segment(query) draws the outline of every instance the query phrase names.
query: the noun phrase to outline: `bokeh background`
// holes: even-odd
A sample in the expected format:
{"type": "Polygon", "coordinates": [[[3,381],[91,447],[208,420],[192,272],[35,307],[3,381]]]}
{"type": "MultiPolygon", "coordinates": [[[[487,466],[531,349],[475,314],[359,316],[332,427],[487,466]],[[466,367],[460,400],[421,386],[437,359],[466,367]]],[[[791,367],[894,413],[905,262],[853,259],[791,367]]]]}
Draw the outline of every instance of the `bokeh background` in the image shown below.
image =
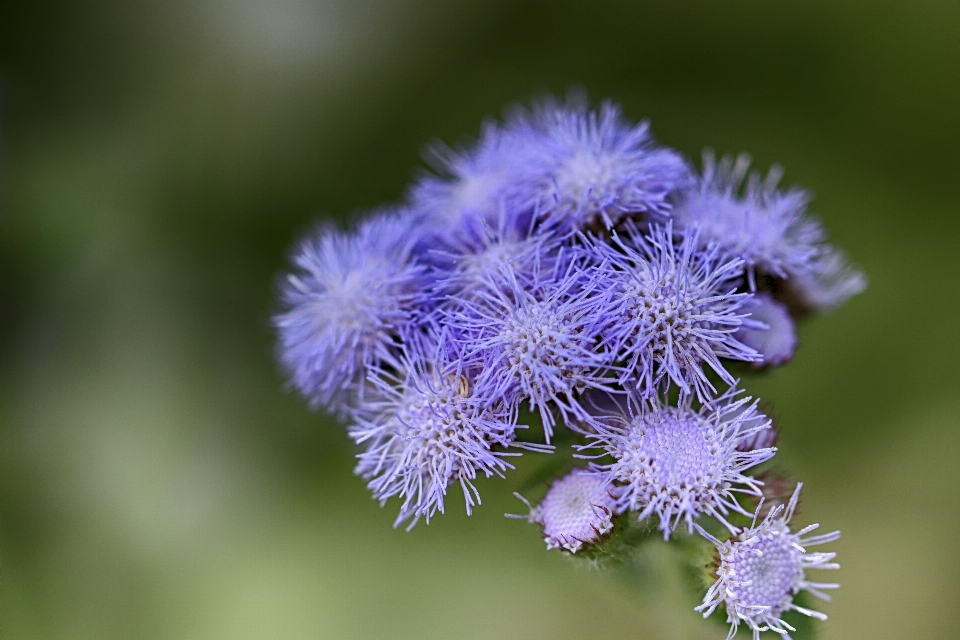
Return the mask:
{"type": "Polygon", "coordinates": [[[429,142],[467,143],[484,118],[543,94],[583,88],[594,101],[613,97],[632,119],[650,118],[657,138],[698,159],[702,148],[752,153],[758,168],[781,162],[787,183],[809,187],[830,235],[868,273],[871,288],[844,308],[802,326],[802,347],[792,365],[746,384],[774,405],[783,429],[779,461],[807,483],[802,520],[842,528],[840,589],[820,630],[826,639],[960,637],[960,338],[960,210],[960,4],[951,0],[653,1],[233,0],[5,0],[0,15],[0,637],[25,639],[500,638],[722,638],[722,629],[699,622],[665,556],[646,559],[661,570],[652,589],[582,568],[545,549],[534,527],[502,517],[523,508],[510,496],[530,469],[480,487],[486,502],[468,519],[454,498],[446,515],[409,533],[391,528],[396,504],[380,509],[351,471],[353,450],[342,428],[288,392],[273,360],[275,284],[292,241],[319,216],[346,220],[357,211],[401,198],[429,142]]]}

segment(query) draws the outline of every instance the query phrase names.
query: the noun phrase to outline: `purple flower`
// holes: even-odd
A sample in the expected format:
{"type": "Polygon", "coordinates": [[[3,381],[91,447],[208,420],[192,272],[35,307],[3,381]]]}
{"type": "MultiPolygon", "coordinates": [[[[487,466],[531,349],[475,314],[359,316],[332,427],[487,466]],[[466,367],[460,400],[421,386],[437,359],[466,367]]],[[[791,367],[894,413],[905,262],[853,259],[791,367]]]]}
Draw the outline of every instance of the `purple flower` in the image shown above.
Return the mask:
{"type": "Polygon", "coordinates": [[[534,273],[532,282],[524,282],[513,267],[505,266],[499,272],[488,274],[490,284],[473,298],[464,297],[456,300],[456,309],[445,318],[447,325],[455,327],[454,338],[462,351],[465,368],[476,372],[475,382],[478,394],[493,400],[502,400],[514,408],[526,403],[540,411],[548,443],[556,422],[551,409],[556,408],[569,426],[573,419],[589,420],[590,414],[580,406],[579,395],[587,389],[611,390],[610,386],[615,380],[606,375],[612,367],[612,356],[600,347],[597,314],[592,313],[595,291],[600,281],[584,274],[576,263],[559,256],[548,273],[534,273]]]}
{"type": "Polygon", "coordinates": [[[380,213],[364,221],[354,233],[345,233],[330,227],[322,227],[301,241],[294,255],[295,272],[288,275],[282,290],[282,299],[286,310],[274,318],[280,339],[280,358],[294,385],[315,407],[323,405],[342,411],[351,391],[361,389],[365,368],[380,362],[395,362],[398,331],[411,322],[424,286],[424,269],[413,261],[411,253],[416,237],[412,231],[416,223],[411,213],[400,211],[380,213]]]}
{"type": "MultiPolygon", "coordinates": [[[[479,474],[503,476],[505,470],[512,467],[504,458],[520,454],[499,451],[514,444],[517,412],[502,403],[480,398],[456,358],[450,357],[446,340],[442,337],[432,344],[428,341],[409,341],[397,375],[386,369],[371,369],[370,380],[375,389],[355,412],[355,423],[350,429],[351,438],[367,448],[358,455],[357,474],[368,480],[368,487],[382,504],[395,495],[402,500],[395,526],[411,519],[409,529],[423,516],[428,520],[437,511],[443,512],[447,488],[454,483],[459,483],[464,494],[468,515],[481,499],[473,483],[479,474]]],[[[535,445],[527,445],[533,449],[544,449],[535,445]]]]}
{"type": "Polygon", "coordinates": [[[757,276],[768,276],[788,281],[788,285],[808,308],[819,311],[834,308],[866,287],[863,274],[848,265],[842,253],[826,243],[826,235],[818,220],[805,213],[811,195],[796,187],[783,192],[777,188],[783,170],[774,166],[762,180],[758,172],[749,172],[750,158],[743,153],[734,160],[727,155],[718,162],[710,152],[704,154],[703,173],[696,185],[681,195],[672,216],[681,228],[696,228],[702,245],[718,244],[726,256],[738,257],[746,261],[749,289],[756,290],[757,276]]]}
{"type": "Polygon", "coordinates": [[[554,481],[540,504],[534,508],[519,494],[514,494],[531,508],[528,516],[506,515],[510,517],[526,519],[541,526],[548,550],[560,548],[575,554],[584,545],[596,544],[614,527],[612,522],[614,501],[602,476],[578,468],[568,474],[554,481]]]}
{"type": "Polygon", "coordinates": [[[626,215],[644,213],[654,216],[663,216],[669,211],[668,194],[687,185],[690,179],[689,168],[681,156],[673,150],[656,146],[650,134],[648,122],[629,124],[622,118],[619,108],[610,103],[603,104],[599,111],[589,111],[585,104],[572,103],[565,105],[548,100],[532,113],[518,112],[509,125],[519,139],[527,139],[530,150],[520,170],[518,182],[524,186],[538,218],[546,220],[548,225],[579,229],[598,223],[610,228],[626,215]]]}
{"type": "Polygon", "coordinates": [[[717,163],[712,153],[704,153],[703,174],[696,186],[683,194],[674,210],[673,217],[679,227],[696,227],[702,245],[717,243],[726,255],[743,259],[746,264],[750,288],[755,290],[756,272],[784,279],[810,272],[813,262],[820,253],[825,234],[818,221],[804,214],[810,198],[809,193],[796,188],[783,192],[776,188],[782,173],[780,167],[773,167],[762,181],[758,172],[751,172],[745,188],[744,181],[748,174],[750,158],[744,154],[737,157],[735,162],[728,155],[717,163]]]}
{"type": "Polygon", "coordinates": [[[555,235],[529,235],[515,229],[510,223],[509,216],[502,213],[498,218],[498,224],[494,227],[488,219],[474,214],[465,214],[455,232],[435,237],[433,248],[424,255],[432,266],[431,273],[435,281],[433,285],[434,295],[439,303],[443,303],[448,297],[474,299],[483,291],[488,291],[491,285],[491,276],[505,269],[512,270],[523,285],[532,284],[538,273],[552,271],[563,238],[555,235]]]}
{"type": "Polygon", "coordinates": [[[491,121],[484,124],[479,141],[472,149],[457,151],[438,144],[429,149],[428,159],[439,175],[430,174],[421,178],[412,189],[410,199],[415,208],[425,213],[431,225],[439,232],[457,229],[464,216],[477,216],[487,220],[497,227],[504,218],[509,227],[516,231],[528,231],[531,222],[530,211],[505,205],[516,182],[516,177],[529,153],[529,140],[517,135],[516,131],[506,130],[495,122],[491,121]]]}
{"type": "Polygon", "coordinates": [[[789,640],[789,631],[796,630],[782,619],[782,613],[792,610],[824,621],[827,615],[795,605],[792,599],[803,589],[824,600],[831,599],[822,590],[839,588],[838,584],[807,581],[806,574],[807,569],[838,569],[839,565],[833,562],[836,553],[807,553],[806,548],[835,541],[841,536],[839,531],[818,535],[806,536],[820,525],[815,524],[793,533],[788,525],[797,505],[802,482],[797,487],[786,508],[781,505],[772,510],[760,524],[756,526],[756,515],[752,525],[738,530],[732,539],[722,542],[697,526],[698,531],[715,545],[719,556],[718,579],[705,596],[702,604],[695,609],[707,617],[722,603],[726,606],[730,630],[728,639],[734,636],[741,622],[747,624],[756,640],[762,631],[772,630],[789,640]]]}
{"type": "Polygon", "coordinates": [[[671,227],[653,226],[647,236],[642,235],[633,224],[628,222],[626,239],[615,233],[610,244],[591,238],[585,250],[603,262],[601,269],[610,283],[604,287],[615,300],[602,314],[608,324],[603,335],[604,341],[625,363],[620,383],[635,386],[642,395],[655,395],[673,381],[680,389],[682,395],[696,394],[701,401],[707,401],[715,390],[703,370],[704,363],[715,371],[727,385],[735,382],[720,362],[721,358],[757,362],[761,357],[757,352],[739,341],[735,334],[748,314],[743,307],[751,294],[735,293],[742,271],[742,260],[721,260],[715,248],[699,250],[697,234],[686,236],[675,246],[671,227]]]}
{"type": "Polygon", "coordinates": [[[608,416],[608,426],[590,438],[595,442],[580,449],[586,451],[599,449],[614,460],[608,464],[594,464],[594,470],[604,474],[616,499],[616,512],[637,511],[639,520],[656,515],[659,519],[659,528],[666,540],[682,520],[692,532],[695,520],[703,514],[713,516],[729,528],[734,529],[724,517],[731,511],[748,515],[735,499],[735,492],[761,496],[759,483],[742,472],[771,458],[777,449],[769,448],[741,451],[740,445],[768,427],[770,422],[756,411],[756,403],[749,398],[735,399],[738,391],[730,390],[711,407],[704,407],[697,411],[688,406],[672,407],[655,398],[633,405],[628,414],[608,416]]]}
{"type": "Polygon", "coordinates": [[[758,352],[762,357],[762,361],[756,362],[754,366],[779,366],[791,360],[797,345],[797,338],[794,323],[786,306],[773,298],[769,293],[759,291],[745,308],[750,310],[750,320],[761,325],[747,326],[746,322],[735,335],[739,341],[758,352]]]}

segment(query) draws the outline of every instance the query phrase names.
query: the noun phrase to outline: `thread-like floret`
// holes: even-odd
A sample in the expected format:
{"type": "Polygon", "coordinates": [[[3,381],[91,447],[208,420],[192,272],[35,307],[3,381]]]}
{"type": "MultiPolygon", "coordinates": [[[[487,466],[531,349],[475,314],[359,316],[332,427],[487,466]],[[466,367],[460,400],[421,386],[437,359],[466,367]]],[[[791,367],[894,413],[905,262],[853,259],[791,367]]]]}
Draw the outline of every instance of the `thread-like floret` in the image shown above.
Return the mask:
{"type": "Polygon", "coordinates": [[[587,312],[599,281],[583,273],[575,263],[567,263],[559,258],[554,270],[536,277],[532,285],[521,282],[513,268],[505,268],[491,276],[491,286],[473,300],[464,298],[449,319],[450,324],[459,327],[455,338],[462,349],[465,367],[476,372],[475,384],[480,395],[490,398],[501,398],[514,408],[525,402],[541,414],[548,443],[556,420],[550,409],[555,406],[569,426],[571,418],[588,419],[590,414],[580,406],[579,395],[588,388],[607,390],[615,380],[605,376],[614,359],[599,346],[599,325],[595,314],[587,312]]]}
{"type": "Polygon", "coordinates": [[[345,233],[329,227],[323,227],[303,240],[293,258],[298,271],[287,276],[281,295],[287,310],[274,318],[280,337],[280,357],[295,387],[316,407],[325,405],[338,410],[343,409],[342,404],[363,379],[365,368],[381,362],[395,362],[398,332],[410,322],[424,286],[424,268],[413,261],[411,254],[413,240],[411,215],[405,212],[379,214],[367,220],[353,233],[345,233]]]}
{"type": "Polygon", "coordinates": [[[729,391],[712,407],[704,407],[697,411],[688,406],[672,407],[655,398],[638,406],[631,403],[629,415],[613,415],[607,421],[609,426],[593,437],[595,442],[581,450],[601,449],[615,460],[611,463],[594,465],[595,470],[605,473],[616,498],[616,512],[636,511],[640,520],[656,515],[659,519],[658,527],[666,540],[682,521],[691,532],[695,520],[703,514],[715,517],[727,527],[732,528],[725,516],[731,511],[748,515],[734,498],[735,492],[761,496],[760,483],[742,472],[771,458],[777,449],[766,448],[743,451],[738,446],[769,427],[769,421],[756,411],[756,403],[749,398],[735,399],[737,391],[729,391]]]}
{"type": "Polygon", "coordinates": [[[675,246],[671,227],[652,227],[646,236],[629,223],[626,237],[615,234],[610,245],[594,240],[588,244],[588,251],[604,260],[602,270],[610,283],[605,288],[614,299],[603,314],[609,324],[604,333],[604,341],[625,363],[620,383],[633,386],[643,395],[655,395],[672,381],[679,387],[682,395],[695,394],[702,401],[709,400],[715,389],[702,368],[705,363],[729,385],[735,381],[721,363],[720,358],[757,362],[761,357],[756,351],[740,342],[735,335],[748,313],[743,307],[752,294],[735,292],[742,273],[742,260],[721,260],[715,249],[699,250],[696,235],[686,236],[675,246]]]}
{"type": "Polygon", "coordinates": [[[390,497],[397,496],[403,501],[395,526],[409,519],[411,528],[422,515],[428,519],[437,511],[443,512],[447,489],[452,482],[461,484],[468,514],[481,499],[473,483],[479,474],[489,477],[512,467],[504,458],[515,454],[497,450],[512,446],[515,438],[516,413],[501,402],[489,402],[479,397],[456,360],[446,356],[447,348],[441,339],[429,358],[408,352],[402,360],[398,377],[384,370],[371,371],[371,379],[378,397],[368,399],[357,411],[357,418],[350,430],[351,437],[366,448],[358,457],[356,473],[366,479],[374,497],[384,504],[390,497]]]}
{"type": "Polygon", "coordinates": [[[759,640],[760,632],[769,630],[780,634],[787,640],[795,629],[782,619],[783,613],[793,610],[824,621],[827,615],[796,605],[793,601],[798,592],[805,590],[824,600],[831,599],[822,590],[839,588],[838,584],[807,581],[806,574],[807,569],[838,569],[839,565],[833,562],[836,553],[809,553],[805,548],[835,541],[841,536],[839,532],[807,536],[820,525],[811,525],[793,533],[788,525],[796,508],[802,483],[799,483],[786,507],[781,505],[773,509],[760,524],[756,526],[756,516],[752,525],[738,530],[730,540],[721,541],[697,526],[698,531],[716,546],[719,562],[716,574],[718,579],[708,591],[697,610],[707,617],[721,604],[726,606],[730,628],[728,640],[734,636],[740,624],[744,623],[751,629],[754,640],[759,640]]]}

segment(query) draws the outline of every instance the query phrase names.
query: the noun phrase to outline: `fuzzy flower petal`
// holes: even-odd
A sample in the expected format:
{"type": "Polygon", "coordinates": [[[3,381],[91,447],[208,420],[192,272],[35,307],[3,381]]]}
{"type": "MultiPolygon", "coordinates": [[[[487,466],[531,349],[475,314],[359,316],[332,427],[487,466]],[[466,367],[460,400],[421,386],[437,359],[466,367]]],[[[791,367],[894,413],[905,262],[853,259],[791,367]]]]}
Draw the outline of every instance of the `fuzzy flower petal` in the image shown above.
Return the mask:
{"type": "Polygon", "coordinates": [[[581,448],[582,452],[598,449],[613,458],[613,463],[593,465],[596,471],[604,473],[616,498],[616,512],[636,511],[640,520],[656,515],[659,519],[659,528],[666,540],[682,521],[691,532],[695,520],[703,514],[713,516],[732,529],[724,516],[732,511],[749,516],[736,501],[734,492],[761,495],[759,483],[743,472],[769,459],[777,452],[773,447],[743,451],[739,446],[770,426],[768,420],[756,411],[757,403],[749,398],[736,399],[737,391],[731,390],[717,400],[714,408],[704,407],[698,412],[687,406],[671,407],[656,398],[631,409],[630,415],[611,416],[610,427],[591,437],[595,443],[581,448]]]}
{"type": "Polygon", "coordinates": [[[760,524],[742,528],[729,540],[722,542],[697,526],[701,534],[716,545],[719,561],[716,583],[709,589],[701,605],[695,608],[707,617],[721,604],[726,606],[730,628],[728,639],[733,637],[742,622],[751,629],[754,640],[759,640],[760,632],[769,630],[780,634],[787,640],[794,629],[781,618],[784,613],[791,610],[823,620],[827,619],[824,614],[801,607],[792,602],[796,594],[804,590],[824,600],[831,599],[822,590],[839,588],[839,584],[808,581],[806,574],[807,569],[838,569],[839,565],[833,562],[836,553],[808,552],[806,548],[835,541],[841,536],[839,531],[816,535],[806,535],[820,526],[815,524],[793,533],[788,524],[796,508],[802,484],[798,484],[786,508],[781,505],[772,510],[760,524]]]}
{"type": "MultiPolygon", "coordinates": [[[[409,348],[401,361],[400,375],[394,375],[385,370],[372,370],[370,376],[377,393],[371,394],[359,409],[349,435],[366,449],[358,455],[356,473],[366,479],[374,497],[384,504],[391,497],[396,496],[403,500],[395,526],[409,520],[411,528],[422,515],[428,519],[438,511],[443,512],[447,488],[454,483],[461,484],[468,514],[481,498],[472,482],[479,476],[501,475],[511,466],[504,458],[520,454],[500,451],[514,443],[517,414],[503,404],[477,397],[472,386],[455,358],[451,358],[444,339],[436,340],[429,357],[409,348]]],[[[423,349],[430,349],[429,341],[423,341],[423,349]]]]}
{"type": "Polygon", "coordinates": [[[403,211],[381,213],[368,219],[353,233],[345,233],[325,226],[302,241],[294,256],[295,272],[287,276],[281,295],[287,309],[273,319],[280,336],[280,358],[293,383],[314,407],[325,406],[340,410],[343,402],[363,379],[365,368],[380,362],[394,362],[397,350],[397,333],[412,319],[424,286],[424,269],[413,261],[412,254],[414,241],[412,214],[403,211]]]}
{"type": "Polygon", "coordinates": [[[715,249],[700,250],[696,233],[684,237],[675,245],[671,227],[652,227],[647,236],[628,222],[626,237],[615,234],[610,244],[594,239],[587,243],[587,251],[604,264],[601,270],[610,282],[605,288],[615,300],[602,315],[609,324],[604,332],[605,343],[618,352],[625,365],[620,383],[633,386],[643,395],[656,395],[671,381],[679,387],[682,395],[695,394],[702,401],[708,401],[716,390],[702,369],[707,364],[729,385],[735,381],[720,362],[721,358],[758,362],[761,357],[755,350],[739,341],[735,335],[748,313],[743,307],[752,294],[735,292],[742,273],[742,260],[722,260],[715,249]]]}

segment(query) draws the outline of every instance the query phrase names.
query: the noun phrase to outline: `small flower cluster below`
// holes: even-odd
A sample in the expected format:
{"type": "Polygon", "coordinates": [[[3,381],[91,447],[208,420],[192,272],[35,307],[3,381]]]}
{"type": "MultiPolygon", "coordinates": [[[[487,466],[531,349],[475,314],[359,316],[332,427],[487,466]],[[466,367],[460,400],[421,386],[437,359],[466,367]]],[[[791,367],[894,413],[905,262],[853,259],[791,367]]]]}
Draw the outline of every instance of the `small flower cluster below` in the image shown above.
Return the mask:
{"type": "Polygon", "coordinates": [[[575,553],[609,535],[618,516],[654,519],[665,540],[678,530],[699,530],[715,544],[719,560],[718,580],[700,608],[708,614],[725,602],[733,633],[741,621],[754,630],[789,631],[779,614],[790,609],[820,616],[790,603],[801,588],[820,596],[826,585],[805,581],[805,568],[832,568],[829,554],[809,554],[801,547],[833,540],[833,535],[802,538],[809,528],[792,535],[787,524],[797,503],[771,511],[759,525],[737,526],[754,514],[743,500],[763,501],[764,483],[750,471],[774,456],[775,431],[754,400],[740,392],[735,371],[780,366],[790,361],[797,346],[795,322],[801,315],[831,309],[863,289],[866,281],[827,240],[820,223],[805,211],[810,197],[800,189],[779,190],[780,170],[750,174],[748,158],[705,158],[699,173],[682,155],[653,141],[647,123],[630,124],[612,104],[594,111],[579,103],[546,102],[531,111],[517,110],[502,123],[488,122],[472,149],[433,149],[436,172],[417,181],[403,205],[374,212],[350,232],[323,226],[307,236],[294,252],[294,268],[282,287],[283,311],[276,316],[281,360],[293,384],[313,406],[326,408],[349,422],[348,433],[360,448],[356,470],[379,502],[401,501],[396,524],[412,525],[444,511],[448,488],[459,484],[469,511],[482,500],[474,483],[478,477],[503,476],[523,451],[550,452],[558,429],[574,433],[585,466],[553,481],[543,501],[523,517],[541,526],[548,547],[575,553]],[[541,420],[543,442],[522,437],[525,411],[541,420]],[[726,542],[710,535],[697,522],[711,517],[731,533],[726,542]]]}

